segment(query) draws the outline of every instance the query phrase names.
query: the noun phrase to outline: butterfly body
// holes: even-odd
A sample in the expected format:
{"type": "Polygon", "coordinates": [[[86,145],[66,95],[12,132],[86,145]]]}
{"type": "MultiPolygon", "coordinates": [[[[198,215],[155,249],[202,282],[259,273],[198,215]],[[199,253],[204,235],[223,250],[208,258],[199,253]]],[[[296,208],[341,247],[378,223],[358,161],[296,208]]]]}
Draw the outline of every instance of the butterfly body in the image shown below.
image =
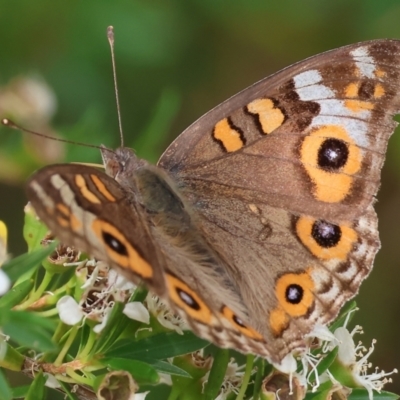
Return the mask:
{"type": "Polygon", "coordinates": [[[135,282],[143,280],[157,294],[165,298],[178,313],[184,316],[197,334],[221,346],[258,354],[278,364],[288,353],[306,346],[306,336],[319,326],[331,322],[344,303],[356,294],[361,283],[371,270],[374,257],[380,245],[373,202],[380,182],[380,173],[388,140],[396,125],[392,117],[400,108],[400,41],[380,40],[351,45],[316,56],[287,68],[259,82],[223,103],[195,122],[174,141],[154,166],[138,158],[130,149],[102,150],[106,174],[90,167],[75,165],[48,166],[34,174],[28,184],[28,195],[39,216],[62,241],[75,246],[110,264],[135,282]]]}

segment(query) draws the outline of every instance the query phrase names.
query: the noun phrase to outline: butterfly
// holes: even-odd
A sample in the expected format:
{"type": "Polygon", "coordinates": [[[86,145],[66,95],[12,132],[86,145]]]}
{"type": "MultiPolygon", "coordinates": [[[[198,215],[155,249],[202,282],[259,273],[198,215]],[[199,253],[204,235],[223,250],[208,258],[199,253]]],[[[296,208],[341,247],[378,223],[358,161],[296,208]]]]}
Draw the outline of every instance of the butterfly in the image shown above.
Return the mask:
{"type": "Polygon", "coordinates": [[[144,281],[153,292],[166,300],[177,313],[185,318],[195,333],[219,346],[259,355],[278,365],[289,354],[306,346],[306,336],[335,318],[345,302],[355,296],[362,282],[371,271],[375,255],[380,246],[376,214],[373,208],[388,140],[397,125],[392,118],[400,109],[400,40],[376,40],[347,46],[314,56],[284,69],[237,94],[207,113],[186,129],[167,149],[155,166],[137,157],[133,150],[123,147],[113,150],[103,147],[101,151],[106,173],[90,166],[63,164],[47,166],[34,173],[27,183],[27,195],[38,215],[63,243],[74,246],[107,263],[136,283],[144,281]]]}

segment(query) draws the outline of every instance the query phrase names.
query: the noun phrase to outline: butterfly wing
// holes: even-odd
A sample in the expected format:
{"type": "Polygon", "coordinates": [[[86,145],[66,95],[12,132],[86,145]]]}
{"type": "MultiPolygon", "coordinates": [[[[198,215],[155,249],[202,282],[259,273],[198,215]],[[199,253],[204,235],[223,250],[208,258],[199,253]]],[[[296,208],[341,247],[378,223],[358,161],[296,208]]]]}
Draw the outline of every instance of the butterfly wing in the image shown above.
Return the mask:
{"type": "Polygon", "coordinates": [[[271,359],[280,361],[289,351],[305,346],[305,336],[319,324],[326,324],[335,317],[346,300],[355,295],[361,282],[368,274],[379,246],[376,216],[372,206],[380,181],[380,173],[388,140],[396,125],[392,116],[400,110],[400,40],[379,40],[352,45],[312,57],[259,82],[223,103],[202,117],[179,136],[164,153],[158,164],[169,172],[198,217],[198,226],[209,243],[226,261],[225,268],[238,287],[248,315],[247,323],[264,337],[271,359]]]}
{"type": "Polygon", "coordinates": [[[169,171],[190,193],[202,193],[207,190],[220,191],[233,191],[248,202],[258,202],[332,220],[350,220],[361,213],[372,202],[380,181],[380,170],[383,163],[388,139],[396,126],[392,116],[399,110],[399,76],[400,40],[379,40],[347,46],[309,58],[266,78],[226,101],[202,117],[182,133],[168,148],[157,163],[169,171]]]}
{"type": "Polygon", "coordinates": [[[40,218],[58,238],[62,243],[73,246],[107,263],[118,270],[134,282],[146,281],[158,295],[165,295],[164,266],[164,259],[151,237],[145,215],[140,205],[130,200],[130,194],[125,190],[112,178],[94,168],[82,165],[61,164],[44,167],[31,176],[27,184],[27,195],[40,218]]]}

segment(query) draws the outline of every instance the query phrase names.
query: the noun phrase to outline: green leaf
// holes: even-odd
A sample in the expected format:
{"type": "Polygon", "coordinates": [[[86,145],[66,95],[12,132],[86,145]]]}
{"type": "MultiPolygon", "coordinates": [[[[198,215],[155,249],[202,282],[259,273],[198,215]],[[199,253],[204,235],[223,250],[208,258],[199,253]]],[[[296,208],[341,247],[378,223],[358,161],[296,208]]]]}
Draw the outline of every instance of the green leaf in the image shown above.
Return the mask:
{"type": "Polygon", "coordinates": [[[59,381],[60,385],[63,389],[65,393],[64,396],[65,399],[74,400],[79,400],[78,396],[70,390],[74,387],[69,384],[68,384],[65,382],[59,381]]]}
{"type": "Polygon", "coordinates": [[[333,384],[331,381],[327,381],[319,385],[317,392],[316,390],[316,392],[309,391],[306,393],[305,400],[327,400],[329,397],[329,395],[333,386],[333,384]]]}
{"type": "MultiPolygon", "coordinates": [[[[353,389],[351,394],[349,395],[348,400],[369,400],[369,395],[367,389],[357,388],[353,389]]],[[[396,394],[390,392],[384,391],[382,391],[379,393],[375,391],[374,390],[373,395],[374,400],[395,400],[399,398],[400,396],[396,394]]]]}
{"type": "Polygon", "coordinates": [[[24,221],[23,234],[24,238],[27,243],[28,247],[28,253],[36,250],[42,248],[41,242],[46,235],[49,230],[42,221],[38,220],[36,213],[31,205],[27,205],[25,208],[25,216],[24,221]]]}
{"type": "Polygon", "coordinates": [[[15,286],[4,295],[0,299],[0,309],[3,308],[6,310],[10,310],[16,305],[20,303],[28,294],[32,290],[34,283],[33,279],[28,279],[15,286]]]}
{"type": "Polygon", "coordinates": [[[163,359],[173,357],[180,355],[187,354],[205,347],[210,343],[199,338],[190,331],[185,331],[183,335],[181,335],[175,332],[166,332],[137,341],[136,342],[128,339],[124,339],[117,342],[105,355],[107,357],[116,357],[136,359],[163,359]]]}
{"type": "Polygon", "coordinates": [[[0,400],[10,400],[13,398],[12,393],[12,391],[8,384],[8,383],[1,369],[0,371],[0,400]]]}
{"type": "Polygon", "coordinates": [[[9,370],[17,371],[21,371],[25,358],[22,354],[17,351],[8,341],[1,339],[0,342],[0,355],[1,353],[0,362],[0,366],[9,370]]]}
{"type": "Polygon", "coordinates": [[[12,282],[14,282],[24,274],[29,274],[29,278],[33,274],[34,270],[40,266],[43,260],[53,252],[57,244],[53,244],[45,248],[28,253],[23,254],[11,260],[4,264],[2,268],[8,275],[12,282]]]}
{"type": "Polygon", "coordinates": [[[21,345],[25,345],[34,350],[45,352],[46,351],[52,351],[57,349],[57,346],[51,341],[52,333],[55,327],[55,323],[49,319],[41,317],[32,312],[20,311],[8,311],[10,312],[0,314],[0,323],[2,326],[4,333],[8,335],[21,345]]]}
{"type": "Polygon", "coordinates": [[[344,324],[346,320],[346,318],[349,318],[348,322],[350,322],[352,318],[354,315],[356,308],[357,310],[357,305],[355,301],[354,300],[349,302],[342,308],[342,309],[339,316],[336,319],[329,327],[329,331],[333,332],[339,327],[344,326],[344,324]],[[349,312],[350,313],[352,314],[348,317],[349,312]]]}
{"type": "Polygon", "coordinates": [[[171,386],[164,384],[160,384],[155,386],[151,386],[141,385],[140,389],[142,390],[140,391],[149,391],[148,395],[146,396],[146,400],[167,400],[171,399],[170,395],[171,391],[171,386]]]}
{"type": "Polygon", "coordinates": [[[12,395],[13,399],[23,398],[24,399],[29,391],[30,385],[22,385],[24,386],[13,387],[12,390],[12,395]]]}
{"type": "Polygon", "coordinates": [[[29,388],[28,392],[25,398],[25,400],[33,400],[44,399],[45,397],[45,385],[46,379],[44,376],[42,371],[41,371],[39,372],[38,372],[29,388]]]}
{"type": "MultiPolygon", "coordinates": [[[[106,351],[108,347],[115,343],[117,339],[128,325],[131,320],[122,312],[126,304],[116,302],[108,318],[106,326],[104,328],[101,332],[91,353],[94,354],[106,351]]],[[[139,286],[135,291],[130,300],[131,301],[144,301],[147,295],[148,291],[144,288],[139,286]]],[[[131,327],[133,331],[135,331],[134,327],[131,327]]],[[[140,324],[138,322],[138,327],[140,324]]]]}
{"type": "Polygon", "coordinates": [[[102,363],[107,366],[113,370],[121,370],[129,372],[133,377],[139,384],[143,383],[152,384],[158,383],[159,379],[159,376],[154,367],[142,361],[134,360],[130,360],[122,358],[115,358],[109,359],[102,360],[102,363]]]}
{"type": "Polygon", "coordinates": [[[322,375],[332,364],[337,356],[339,349],[337,345],[326,357],[324,357],[322,361],[318,364],[317,371],[318,376],[322,375]]]}
{"type": "Polygon", "coordinates": [[[226,349],[219,349],[214,356],[212,367],[210,371],[209,377],[204,389],[204,396],[206,400],[214,400],[217,396],[223,382],[226,372],[230,357],[230,352],[226,349]]]}
{"type": "Polygon", "coordinates": [[[188,378],[192,377],[191,376],[188,372],[170,363],[165,361],[157,360],[145,359],[147,360],[142,360],[151,365],[159,372],[169,374],[169,375],[180,376],[188,378]]]}

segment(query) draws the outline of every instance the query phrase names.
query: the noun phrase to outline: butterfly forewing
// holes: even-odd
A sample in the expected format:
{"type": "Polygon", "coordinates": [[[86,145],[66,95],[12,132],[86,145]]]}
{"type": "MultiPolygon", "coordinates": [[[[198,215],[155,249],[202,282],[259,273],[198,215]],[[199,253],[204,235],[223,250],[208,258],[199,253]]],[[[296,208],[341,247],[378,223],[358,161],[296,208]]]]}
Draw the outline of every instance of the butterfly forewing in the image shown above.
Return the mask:
{"type": "Polygon", "coordinates": [[[139,204],[130,201],[128,193],[113,179],[94,168],[81,165],[71,165],[63,164],[45,167],[34,174],[28,182],[27,189],[28,196],[39,217],[43,220],[50,229],[63,243],[74,246],[90,255],[108,263],[136,282],[142,279],[150,283],[158,294],[164,294],[165,287],[162,264],[163,259],[150,236],[146,219],[139,204]]]}

